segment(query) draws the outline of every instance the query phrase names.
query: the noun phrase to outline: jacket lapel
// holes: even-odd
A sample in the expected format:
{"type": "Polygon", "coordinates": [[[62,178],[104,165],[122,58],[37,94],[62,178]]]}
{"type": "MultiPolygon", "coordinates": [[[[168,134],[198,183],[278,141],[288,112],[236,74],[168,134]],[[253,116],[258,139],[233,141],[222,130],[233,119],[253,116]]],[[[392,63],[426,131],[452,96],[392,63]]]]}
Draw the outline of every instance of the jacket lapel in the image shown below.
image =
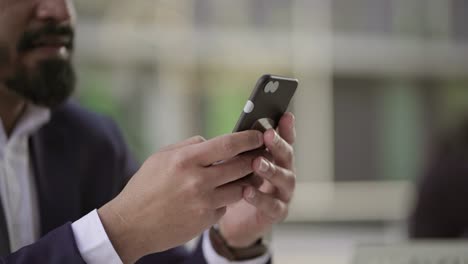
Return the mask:
{"type": "Polygon", "coordinates": [[[36,182],[38,200],[41,236],[67,222],[76,220],[80,215],[80,207],[79,182],[76,176],[78,172],[73,161],[78,158],[73,156],[73,146],[70,145],[73,140],[68,139],[72,135],[67,135],[59,128],[53,128],[53,124],[49,123],[31,137],[29,143],[32,167],[36,182]]]}

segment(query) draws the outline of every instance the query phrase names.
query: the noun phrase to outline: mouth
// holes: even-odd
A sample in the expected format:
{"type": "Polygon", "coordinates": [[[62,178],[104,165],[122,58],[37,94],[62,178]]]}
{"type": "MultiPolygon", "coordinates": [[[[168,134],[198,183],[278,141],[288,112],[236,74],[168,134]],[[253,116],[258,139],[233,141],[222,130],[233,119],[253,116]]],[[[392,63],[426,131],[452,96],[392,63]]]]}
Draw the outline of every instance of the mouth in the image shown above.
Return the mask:
{"type": "Polygon", "coordinates": [[[65,59],[68,58],[70,52],[72,48],[72,38],[67,36],[43,36],[31,42],[30,45],[26,51],[26,53],[37,53],[43,57],[57,57],[65,59]]]}

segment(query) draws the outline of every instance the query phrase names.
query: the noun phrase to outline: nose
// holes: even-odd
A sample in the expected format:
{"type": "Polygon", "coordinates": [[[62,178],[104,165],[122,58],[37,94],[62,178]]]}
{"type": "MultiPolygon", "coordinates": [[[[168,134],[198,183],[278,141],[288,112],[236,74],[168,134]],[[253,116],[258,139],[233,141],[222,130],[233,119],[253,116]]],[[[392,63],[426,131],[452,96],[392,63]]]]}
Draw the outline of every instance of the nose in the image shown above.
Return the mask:
{"type": "Polygon", "coordinates": [[[74,15],[74,9],[73,5],[72,0],[39,0],[36,11],[36,17],[40,20],[46,20],[53,21],[59,23],[68,22],[72,22],[74,15]]]}

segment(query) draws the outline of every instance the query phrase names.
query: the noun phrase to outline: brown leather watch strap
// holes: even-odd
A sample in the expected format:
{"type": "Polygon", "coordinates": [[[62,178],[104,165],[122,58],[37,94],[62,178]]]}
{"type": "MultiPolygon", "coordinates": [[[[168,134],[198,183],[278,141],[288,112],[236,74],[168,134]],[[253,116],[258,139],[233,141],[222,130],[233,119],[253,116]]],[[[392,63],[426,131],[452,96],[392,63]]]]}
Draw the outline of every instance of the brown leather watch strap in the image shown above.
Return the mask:
{"type": "Polygon", "coordinates": [[[210,230],[209,235],[212,244],[215,251],[220,255],[231,261],[239,261],[252,259],[266,254],[268,250],[267,246],[262,243],[262,239],[259,239],[256,243],[249,247],[245,248],[235,248],[228,245],[223,237],[217,229],[212,227],[210,230]]]}

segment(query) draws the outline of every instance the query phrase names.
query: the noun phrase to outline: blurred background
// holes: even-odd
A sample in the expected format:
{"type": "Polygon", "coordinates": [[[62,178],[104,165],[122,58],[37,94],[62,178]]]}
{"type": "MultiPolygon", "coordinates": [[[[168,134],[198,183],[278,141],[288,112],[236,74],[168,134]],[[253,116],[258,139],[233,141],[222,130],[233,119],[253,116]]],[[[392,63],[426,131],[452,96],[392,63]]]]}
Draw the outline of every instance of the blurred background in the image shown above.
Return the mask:
{"type": "Polygon", "coordinates": [[[296,146],[298,178],[297,191],[288,220],[274,231],[273,247],[278,263],[350,263],[356,246],[362,244],[395,243],[407,240],[407,216],[413,205],[414,182],[420,176],[433,138],[441,131],[452,129],[468,114],[468,1],[458,0],[181,0],[129,1],[75,0],[79,15],[76,62],[80,78],[77,98],[85,106],[113,117],[118,121],[135,155],[141,160],[166,145],[200,133],[207,138],[231,132],[243,106],[258,78],[266,72],[300,79],[300,87],[291,108],[297,117],[298,138],[296,146]]]}

